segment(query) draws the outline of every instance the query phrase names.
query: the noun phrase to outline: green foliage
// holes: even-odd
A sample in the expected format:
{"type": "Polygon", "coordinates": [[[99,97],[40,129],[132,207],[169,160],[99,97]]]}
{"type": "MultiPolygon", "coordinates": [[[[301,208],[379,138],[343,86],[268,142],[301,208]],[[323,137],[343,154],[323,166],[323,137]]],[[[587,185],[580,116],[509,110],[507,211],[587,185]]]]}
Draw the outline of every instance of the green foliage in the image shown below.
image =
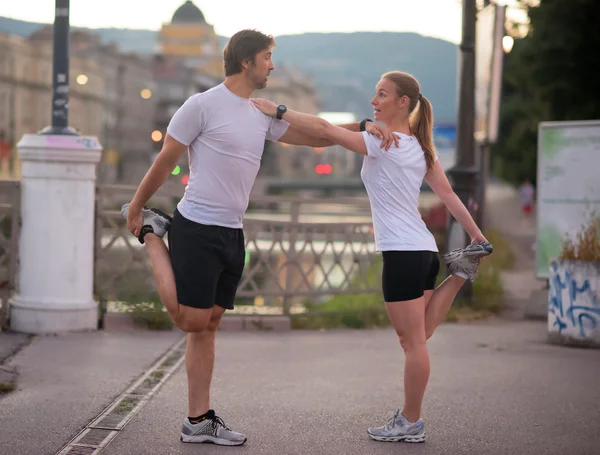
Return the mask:
{"type": "MultiPolygon", "coordinates": [[[[538,126],[541,121],[589,120],[600,118],[600,85],[597,80],[600,67],[600,36],[596,20],[600,15],[600,3],[596,0],[578,0],[567,2],[563,0],[543,0],[537,7],[529,7],[530,29],[527,37],[516,40],[512,52],[506,56],[503,86],[499,140],[493,151],[494,172],[499,176],[514,183],[520,183],[525,179],[536,181],[538,126]]],[[[530,2],[522,1],[525,6],[530,2]]]]}

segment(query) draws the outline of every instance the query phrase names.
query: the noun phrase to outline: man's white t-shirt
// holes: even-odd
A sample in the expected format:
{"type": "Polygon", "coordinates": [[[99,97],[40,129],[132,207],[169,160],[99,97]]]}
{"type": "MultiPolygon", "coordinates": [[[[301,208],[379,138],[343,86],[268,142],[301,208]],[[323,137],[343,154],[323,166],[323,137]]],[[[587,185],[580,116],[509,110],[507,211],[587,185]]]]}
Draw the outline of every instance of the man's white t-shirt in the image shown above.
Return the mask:
{"type": "Polygon", "coordinates": [[[396,133],[400,138],[399,147],[394,145],[387,151],[381,148],[381,140],[366,132],[362,132],[368,152],[364,159],[361,171],[361,177],[367,191],[371,206],[377,251],[438,251],[434,237],[427,228],[418,210],[418,200],[422,183],[427,170],[424,152],[415,136],[396,133]]]}
{"type": "Polygon", "coordinates": [[[241,228],[244,214],[248,206],[250,193],[259,169],[264,147],[265,139],[277,141],[286,131],[290,123],[268,117],[255,107],[251,101],[233,94],[223,83],[204,92],[191,96],[174,115],[167,128],[168,134],[181,143],[189,147],[190,173],[184,196],[176,207],[185,218],[198,223],[234,228],[241,228]]]}

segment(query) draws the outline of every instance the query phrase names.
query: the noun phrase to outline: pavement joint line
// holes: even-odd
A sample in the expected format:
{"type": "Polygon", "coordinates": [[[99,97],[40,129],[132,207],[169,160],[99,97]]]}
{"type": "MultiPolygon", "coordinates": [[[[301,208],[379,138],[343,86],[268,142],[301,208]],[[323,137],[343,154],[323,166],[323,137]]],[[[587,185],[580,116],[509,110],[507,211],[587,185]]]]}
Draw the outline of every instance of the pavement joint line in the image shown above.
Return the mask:
{"type": "Polygon", "coordinates": [[[82,448],[96,449],[90,455],[98,455],[118,434],[131,420],[152,398],[184,361],[186,352],[180,348],[185,345],[186,337],[184,336],[178,341],[133,383],[128,387],[106,408],[100,414],[94,418],[72,439],[58,451],[55,455],[67,455],[82,448]],[[104,425],[100,423],[115,411],[121,403],[128,399],[134,401],[135,405],[123,415],[117,424],[113,426],[104,425]],[[133,393],[149,378],[158,370],[163,374],[155,385],[142,395],[133,393]],[[79,442],[93,430],[99,430],[108,432],[103,440],[95,444],[79,442]],[[171,361],[168,366],[162,366],[169,358],[171,361]],[[177,355],[177,360],[173,361],[173,355],[177,355]]]}

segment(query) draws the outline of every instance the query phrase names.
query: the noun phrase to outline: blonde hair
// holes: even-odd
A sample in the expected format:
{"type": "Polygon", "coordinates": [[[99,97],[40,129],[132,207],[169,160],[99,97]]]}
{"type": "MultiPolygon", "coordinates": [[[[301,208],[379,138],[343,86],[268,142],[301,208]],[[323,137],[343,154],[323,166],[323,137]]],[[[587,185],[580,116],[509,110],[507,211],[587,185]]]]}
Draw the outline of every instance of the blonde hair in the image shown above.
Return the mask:
{"type": "Polygon", "coordinates": [[[386,73],[381,77],[392,82],[396,85],[397,93],[398,97],[406,96],[410,99],[409,110],[409,125],[424,151],[427,168],[427,170],[431,169],[435,161],[436,153],[433,137],[433,126],[434,118],[431,104],[425,97],[420,94],[420,87],[418,81],[411,75],[407,73],[396,71],[386,73]]]}

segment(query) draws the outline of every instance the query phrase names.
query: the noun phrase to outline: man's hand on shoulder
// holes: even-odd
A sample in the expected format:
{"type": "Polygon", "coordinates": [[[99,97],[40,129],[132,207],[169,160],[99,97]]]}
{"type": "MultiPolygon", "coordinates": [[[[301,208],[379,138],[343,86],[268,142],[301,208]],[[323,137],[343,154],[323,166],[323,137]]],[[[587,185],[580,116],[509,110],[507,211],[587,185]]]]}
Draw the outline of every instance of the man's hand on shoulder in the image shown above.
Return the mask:
{"type": "Polygon", "coordinates": [[[373,122],[367,122],[365,128],[366,131],[380,139],[381,139],[381,148],[385,148],[386,152],[394,143],[397,147],[399,144],[399,137],[395,134],[388,128],[384,126],[379,125],[373,122]]]}

